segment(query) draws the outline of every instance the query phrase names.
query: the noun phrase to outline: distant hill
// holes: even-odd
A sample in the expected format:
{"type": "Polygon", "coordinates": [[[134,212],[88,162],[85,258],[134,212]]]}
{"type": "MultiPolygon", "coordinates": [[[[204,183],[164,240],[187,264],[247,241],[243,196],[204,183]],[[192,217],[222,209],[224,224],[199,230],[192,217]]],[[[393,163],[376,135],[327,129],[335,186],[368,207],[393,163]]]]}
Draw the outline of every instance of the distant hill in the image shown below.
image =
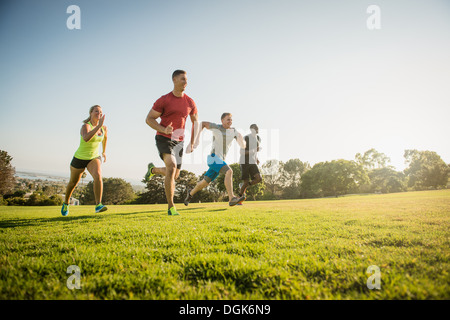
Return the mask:
{"type": "MultiPolygon", "coordinates": [[[[41,173],[29,171],[20,170],[15,172],[15,177],[23,179],[34,180],[46,180],[51,182],[62,183],[67,183],[69,180],[69,176],[64,176],[60,174],[54,173],[41,173]]],[[[140,192],[145,191],[145,185],[139,184],[136,180],[126,179],[122,178],[131,184],[135,192],[140,192]]],[[[92,177],[88,174],[83,180],[84,184],[88,183],[88,182],[92,181],[92,177]]]]}

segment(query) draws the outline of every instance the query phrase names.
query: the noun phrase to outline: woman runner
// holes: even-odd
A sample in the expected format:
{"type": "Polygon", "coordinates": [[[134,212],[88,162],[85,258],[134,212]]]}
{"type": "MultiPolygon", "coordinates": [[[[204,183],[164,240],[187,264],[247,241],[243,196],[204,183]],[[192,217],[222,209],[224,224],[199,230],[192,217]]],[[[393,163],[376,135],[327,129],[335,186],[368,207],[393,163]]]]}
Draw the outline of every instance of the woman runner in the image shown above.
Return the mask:
{"type": "Polygon", "coordinates": [[[63,216],[67,216],[69,212],[68,206],[72,193],[79,182],[86,168],[92,176],[94,180],[94,193],[96,205],[95,210],[96,213],[106,211],[107,207],[101,204],[103,189],[102,175],[101,168],[101,157],[99,153],[99,146],[101,142],[103,151],[102,155],[105,162],[106,160],[105,154],[107,138],[107,128],[103,125],[105,117],[102,112],[102,108],[98,105],[93,105],[89,111],[89,117],[85,120],[80,132],[81,135],[79,147],[75,153],[70,166],[70,179],[66,189],[65,200],[60,211],[63,216]]]}

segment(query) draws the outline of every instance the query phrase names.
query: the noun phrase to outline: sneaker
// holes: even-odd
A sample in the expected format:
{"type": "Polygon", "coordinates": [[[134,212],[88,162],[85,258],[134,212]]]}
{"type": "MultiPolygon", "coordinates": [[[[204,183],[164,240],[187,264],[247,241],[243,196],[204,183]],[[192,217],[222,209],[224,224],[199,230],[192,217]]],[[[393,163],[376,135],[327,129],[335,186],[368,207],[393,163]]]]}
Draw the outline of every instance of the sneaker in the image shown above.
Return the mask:
{"type": "Polygon", "coordinates": [[[148,170],[145,176],[145,181],[149,181],[149,180],[153,175],[154,177],[154,173],[152,173],[152,169],[155,167],[153,163],[149,163],[148,166],[148,170]]]}
{"type": "Polygon", "coordinates": [[[67,216],[69,212],[68,205],[69,204],[63,203],[61,210],[62,217],[63,216],[67,216]]]}
{"type": "Polygon", "coordinates": [[[245,194],[241,197],[243,197],[243,200],[239,201],[237,205],[242,205],[242,204],[246,199],[246,195],[245,194]]]}
{"type": "Polygon", "coordinates": [[[187,189],[186,197],[185,198],[184,202],[185,206],[189,206],[187,205],[191,202],[189,201],[192,201],[193,196],[191,195],[190,194],[191,189],[187,189]]]}
{"type": "Polygon", "coordinates": [[[171,207],[168,211],[168,215],[170,216],[174,216],[179,215],[179,214],[175,208],[176,207],[171,207]]]}
{"type": "Polygon", "coordinates": [[[232,198],[232,199],[229,203],[230,206],[234,206],[238,203],[242,201],[243,201],[243,200],[245,196],[243,196],[239,197],[240,198],[236,197],[232,198]]]}
{"type": "Polygon", "coordinates": [[[101,203],[99,204],[95,207],[95,213],[98,213],[103,212],[107,210],[107,207],[103,205],[101,203]]]}

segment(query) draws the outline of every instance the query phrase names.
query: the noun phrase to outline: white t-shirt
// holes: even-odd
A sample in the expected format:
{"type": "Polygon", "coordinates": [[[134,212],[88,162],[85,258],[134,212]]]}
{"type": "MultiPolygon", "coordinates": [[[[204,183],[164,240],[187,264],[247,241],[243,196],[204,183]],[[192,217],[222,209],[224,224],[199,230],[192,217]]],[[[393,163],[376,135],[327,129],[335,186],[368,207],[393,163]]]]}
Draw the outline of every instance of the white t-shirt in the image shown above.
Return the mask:
{"type": "Polygon", "coordinates": [[[219,157],[224,161],[227,153],[234,139],[237,139],[238,133],[236,129],[234,128],[225,129],[221,124],[210,123],[209,128],[213,134],[213,141],[212,145],[211,154],[215,153],[214,154],[219,157]]]}

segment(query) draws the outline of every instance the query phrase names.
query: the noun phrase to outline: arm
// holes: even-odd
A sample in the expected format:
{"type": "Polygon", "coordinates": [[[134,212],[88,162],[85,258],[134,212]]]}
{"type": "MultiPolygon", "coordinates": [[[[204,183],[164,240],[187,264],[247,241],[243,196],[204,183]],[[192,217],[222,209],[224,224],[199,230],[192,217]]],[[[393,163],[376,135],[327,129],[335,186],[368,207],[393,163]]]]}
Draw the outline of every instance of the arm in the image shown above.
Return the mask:
{"type": "Polygon", "coordinates": [[[238,143],[241,148],[241,149],[245,149],[246,147],[246,143],[242,136],[239,132],[237,132],[236,139],[238,143]]]}
{"type": "Polygon", "coordinates": [[[102,118],[99,119],[99,121],[98,125],[91,130],[89,130],[89,126],[90,127],[88,124],[84,124],[81,129],[80,132],[81,135],[85,142],[87,142],[91,140],[98,131],[99,130],[100,130],[103,125],[105,117],[105,115],[103,115],[102,118]]]}
{"type": "Polygon", "coordinates": [[[210,122],[204,121],[202,122],[201,123],[201,130],[205,129],[203,128],[210,129],[211,129],[210,122]]]}
{"type": "Polygon", "coordinates": [[[186,153],[191,153],[199,144],[200,135],[204,128],[210,129],[210,122],[203,121],[199,123],[198,121],[195,121],[193,125],[194,134],[194,138],[191,134],[191,141],[187,148],[186,153]]]}
{"type": "Polygon", "coordinates": [[[201,131],[199,127],[200,127],[200,124],[198,122],[198,113],[196,113],[191,115],[190,114],[190,118],[192,123],[191,136],[191,140],[187,148],[187,151],[185,152],[189,153],[193,151],[198,145],[198,140],[197,136],[199,136],[201,131]]]}
{"type": "Polygon", "coordinates": [[[146,121],[147,124],[152,128],[158,132],[159,132],[167,134],[172,134],[173,132],[173,127],[171,126],[172,122],[166,127],[160,125],[156,120],[156,119],[160,117],[162,113],[158,112],[153,109],[151,109],[147,116],[146,121]]]}
{"type": "Polygon", "coordinates": [[[106,161],[106,153],[105,155],[106,151],[107,137],[107,127],[105,126],[103,126],[104,130],[104,138],[102,142],[103,153],[102,154],[104,161],[105,163],[106,161]]]}

